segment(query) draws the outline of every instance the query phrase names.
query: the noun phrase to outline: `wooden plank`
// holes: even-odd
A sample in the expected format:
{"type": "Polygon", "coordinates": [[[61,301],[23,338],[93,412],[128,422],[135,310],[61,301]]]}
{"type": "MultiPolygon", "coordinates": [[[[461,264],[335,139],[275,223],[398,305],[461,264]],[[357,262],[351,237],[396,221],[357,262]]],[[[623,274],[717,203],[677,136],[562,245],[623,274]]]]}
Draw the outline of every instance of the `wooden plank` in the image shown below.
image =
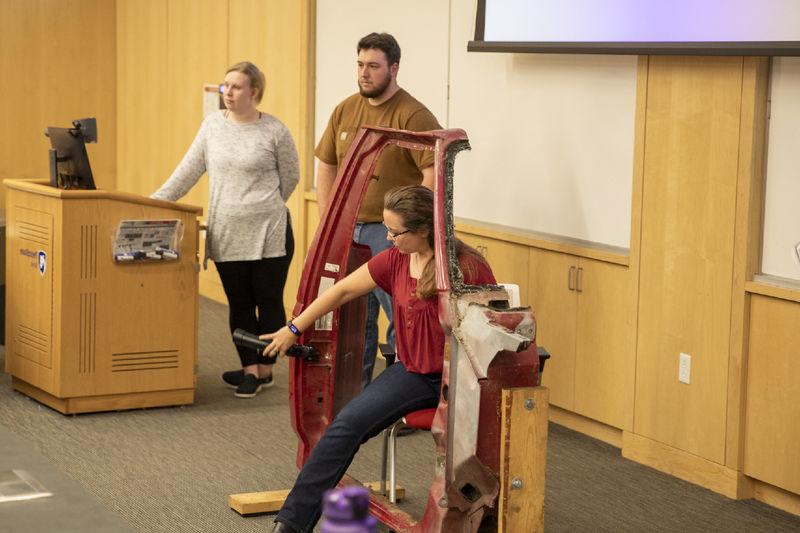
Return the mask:
{"type": "Polygon", "coordinates": [[[228,499],[228,503],[231,508],[243,516],[252,514],[269,513],[275,513],[279,511],[288,495],[291,489],[281,489],[283,490],[268,491],[249,493],[241,493],[229,495],[228,499]]]}
{"type": "MultiPolygon", "coordinates": [[[[228,502],[230,507],[243,516],[252,514],[271,513],[277,513],[282,506],[291,489],[282,489],[280,490],[267,491],[248,493],[241,493],[229,495],[228,502]]],[[[379,495],[380,487],[380,481],[364,483],[364,486],[379,495]]],[[[396,489],[396,496],[398,502],[405,498],[405,488],[397,484],[396,489]]]]}
{"type": "MultiPolygon", "coordinates": [[[[380,494],[381,488],[381,481],[371,481],[363,483],[364,486],[369,489],[376,494],[380,494]]],[[[406,498],[405,497],[406,489],[402,485],[396,484],[395,487],[395,491],[396,501],[399,502],[406,498]]],[[[384,497],[388,498],[388,482],[387,485],[387,495],[384,497]]]]}
{"type": "Polygon", "coordinates": [[[499,518],[498,533],[531,532],[544,532],[545,465],[546,467],[548,410],[548,389],[544,387],[508,389],[503,391],[501,411],[502,415],[501,428],[499,518]]]}

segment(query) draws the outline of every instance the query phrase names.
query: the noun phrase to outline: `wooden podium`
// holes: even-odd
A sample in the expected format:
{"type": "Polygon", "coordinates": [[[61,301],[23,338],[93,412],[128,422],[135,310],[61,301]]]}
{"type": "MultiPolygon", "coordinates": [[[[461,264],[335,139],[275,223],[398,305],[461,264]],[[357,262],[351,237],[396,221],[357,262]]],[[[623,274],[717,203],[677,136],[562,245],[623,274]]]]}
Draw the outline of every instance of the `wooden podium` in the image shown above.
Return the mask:
{"type": "Polygon", "coordinates": [[[5,367],[15,389],[65,414],[187,404],[194,401],[197,359],[198,301],[198,220],[202,208],[107,191],[65,190],[50,187],[45,180],[5,180],[7,232],[6,246],[7,278],[5,367]],[[113,240],[121,220],[167,220],[179,219],[184,229],[177,260],[167,261],[116,263],[113,257],[113,240]]]}

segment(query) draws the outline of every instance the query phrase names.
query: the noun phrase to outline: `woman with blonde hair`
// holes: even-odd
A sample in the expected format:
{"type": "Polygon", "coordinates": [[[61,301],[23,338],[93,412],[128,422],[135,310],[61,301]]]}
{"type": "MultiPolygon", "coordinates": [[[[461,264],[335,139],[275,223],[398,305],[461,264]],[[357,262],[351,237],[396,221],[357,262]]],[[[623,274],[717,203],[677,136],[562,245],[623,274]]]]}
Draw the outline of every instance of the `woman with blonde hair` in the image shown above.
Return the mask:
{"type": "MultiPolygon", "coordinates": [[[[231,331],[238,328],[261,333],[275,330],[285,323],[283,292],[294,247],[291,225],[285,203],[295,188],[299,178],[298,158],[293,140],[287,128],[275,117],[257,109],[265,90],[265,75],[251,62],[241,62],[230,67],[225,74],[223,100],[226,109],[211,114],[204,120],[192,144],[183,159],[163,186],[151,197],[175,201],[184,196],[206,172],[209,177],[209,198],[206,241],[206,258],[214,261],[229,303],[229,323],[231,331]]],[[[242,368],[224,373],[223,379],[239,398],[252,398],[262,387],[272,386],[272,366],[275,360],[250,349],[237,347],[242,368]]]]}

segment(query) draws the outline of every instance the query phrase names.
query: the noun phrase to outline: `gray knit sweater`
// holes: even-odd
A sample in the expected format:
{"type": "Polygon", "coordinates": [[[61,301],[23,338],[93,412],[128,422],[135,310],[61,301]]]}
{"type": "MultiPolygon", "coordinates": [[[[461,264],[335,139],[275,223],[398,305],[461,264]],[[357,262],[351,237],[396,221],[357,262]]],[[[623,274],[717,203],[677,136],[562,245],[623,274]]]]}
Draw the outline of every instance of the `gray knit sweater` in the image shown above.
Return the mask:
{"type": "Polygon", "coordinates": [[[295,188],[299,178],[298,156],[288,129],[275,117],[263,113],[256,123],[237,124],[227,120],[222,110],[208,116],[203,122],[195,139],[181,162],[163,186],[153,194],[153,198],[175,201],[184,196],[206,171],[209,176],[209,199],[207,223],[206,257],[218,262],[225,261],[257,260],[263,258],[279,257],[286,254],[285,241],[287,214],[285,203],[295,188]]]}

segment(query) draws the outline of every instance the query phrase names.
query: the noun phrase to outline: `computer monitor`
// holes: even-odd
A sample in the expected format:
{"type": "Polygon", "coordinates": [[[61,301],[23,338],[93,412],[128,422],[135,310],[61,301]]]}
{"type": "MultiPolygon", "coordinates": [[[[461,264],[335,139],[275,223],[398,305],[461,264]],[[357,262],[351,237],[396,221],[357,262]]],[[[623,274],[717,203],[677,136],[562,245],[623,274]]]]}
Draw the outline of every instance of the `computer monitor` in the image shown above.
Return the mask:
{"type": "Polygon", "coordinates": [[[55,187],[66,189],[96,189],[86,149],[85,142],[96,142],[96,122],[94,118],[80,119],[73,121],[73,128],[47,127],[46,134],[50,140],[52,148],[49,152],[50,166],[50,184],[55,187]]]}

